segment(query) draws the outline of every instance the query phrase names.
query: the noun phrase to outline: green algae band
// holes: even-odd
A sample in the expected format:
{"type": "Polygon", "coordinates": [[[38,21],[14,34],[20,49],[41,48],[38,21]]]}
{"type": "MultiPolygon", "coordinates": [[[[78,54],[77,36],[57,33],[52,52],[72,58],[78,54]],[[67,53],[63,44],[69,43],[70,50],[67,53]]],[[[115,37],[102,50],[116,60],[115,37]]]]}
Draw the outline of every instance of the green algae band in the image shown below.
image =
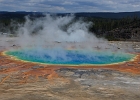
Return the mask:
{"type": "Polygon", "coordinates": [[[117,53],[106,51],[99,51],[77,50],[73,50],[55,49],[47,49],[43,48],[45,49],[31,49],[17,50],[7,51],[6,54],[14,57],[18,59],[33,62],[35,62],[49,64],[58,64],[75,65],[81,65],[83,64],[96,65],[111,64],[118,63],[131,60],[131,59],[135,57],[135,55],[127,53],[121,53],[117,52],[117,53]]]}

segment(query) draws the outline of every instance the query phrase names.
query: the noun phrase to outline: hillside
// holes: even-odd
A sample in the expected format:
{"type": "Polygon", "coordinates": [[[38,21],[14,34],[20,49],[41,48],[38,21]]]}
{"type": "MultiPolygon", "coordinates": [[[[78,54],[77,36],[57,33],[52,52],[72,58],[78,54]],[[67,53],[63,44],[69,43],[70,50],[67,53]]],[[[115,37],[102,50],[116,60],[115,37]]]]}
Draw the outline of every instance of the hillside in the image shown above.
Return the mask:
{"type": "Polygon", "coordinates": [[[133,18],[127,17],[126,18],[116,19],[109,19],[97,18],[93,18],[87,19],[93,22],[94,24],[90,29],[90,31],[97,35],[97,37],[104,37],[109,40],[117,40],[132,41],[140,41],[140,18],[136,17],[131,17],[133,18]]]}
{"type": "MultiPolygon", "coordinates": [[[[118,19],[128,17],[132,17],[136,16],[140,18],[140,11],[136,11],[138,12],[120,12],[116,13],[112,12],[93,12],[93,13],[91,12],[87,13],[89,12],[74,13],[73,14],[77,17],[94,17],[105,18],[118,19]]],[[[72,13],[56,13],[42,12],[23,12],[25,11],[19,12],[21,11],[13,12],[6,12],[0,11],[0,19],[3,18],[23,18],[23,17],[28,15],[33,16],[39,17],[44,15],[45,14],[51,14],[55,15],[60,16],[70,15],[72,13]]]]}
{"type": "MultiPolygon", "coordinates": [[[[140,12],[123,12],[119,13],[105,12],[98,12],[96,13],[75,13],[75,17],[76,16],[74,21],[75,21],[82,17],[82,20],[83,18],[85,22],[92,22],[93,24],[89,29],[89,31],[96,35],[98,37],[104,37],[109,40],[116,40],[133,41],[140,41],[140,12]]],[[[47,13],[41,12],[0,12],[0,33],[6,33],[10,32],[11,34],[15,34],[15,30],[18,28],[18,24],[21,24],[25,22],[25,16],[30,16],[31,20],[32,19],[40,17],[44,17],[44,14],[48,14],[47,13]]],[[[63,16],[70,15],[70,13],[59,13],[55,14],[53,13],[49,13],[50,14],[53,16],[63,16]]]]}

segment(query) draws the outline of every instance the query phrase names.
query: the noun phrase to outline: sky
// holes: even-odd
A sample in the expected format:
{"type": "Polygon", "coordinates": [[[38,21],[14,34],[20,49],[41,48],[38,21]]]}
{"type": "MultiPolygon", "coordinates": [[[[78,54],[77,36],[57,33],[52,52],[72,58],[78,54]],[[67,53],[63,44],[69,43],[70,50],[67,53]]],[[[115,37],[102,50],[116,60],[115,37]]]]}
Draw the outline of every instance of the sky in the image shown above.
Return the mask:
{"type": "Polygon", "coordinates": [[[79,12],[127,12],[136,11],[140,11],[140,0],[0,0],[0,11],[26,11],[31,12],[29,11],[46,12],[63,13],[70,12],[68,13],[79,12]]]}

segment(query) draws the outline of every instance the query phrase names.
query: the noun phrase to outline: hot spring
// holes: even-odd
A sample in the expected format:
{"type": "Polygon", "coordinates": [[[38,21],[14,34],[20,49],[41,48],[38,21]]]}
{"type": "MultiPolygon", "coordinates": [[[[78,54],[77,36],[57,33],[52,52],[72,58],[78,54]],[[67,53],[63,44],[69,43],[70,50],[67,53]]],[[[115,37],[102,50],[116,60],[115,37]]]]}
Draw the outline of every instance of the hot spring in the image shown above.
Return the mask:
{"type": "Polygon", "coordinates": [[[20,60],[32,62],[47,64],[62,65],[101,65],[112,64],[119,63],[131,60],[136,56],[134,54],[118,52],[105,51],[89,50],[70,50],[59,48],[42,48],[38,49],[34,48],[29,48],[31,49],[20,49],[16,50],[6,51],[5,54],[13,57],[20,60]]]}

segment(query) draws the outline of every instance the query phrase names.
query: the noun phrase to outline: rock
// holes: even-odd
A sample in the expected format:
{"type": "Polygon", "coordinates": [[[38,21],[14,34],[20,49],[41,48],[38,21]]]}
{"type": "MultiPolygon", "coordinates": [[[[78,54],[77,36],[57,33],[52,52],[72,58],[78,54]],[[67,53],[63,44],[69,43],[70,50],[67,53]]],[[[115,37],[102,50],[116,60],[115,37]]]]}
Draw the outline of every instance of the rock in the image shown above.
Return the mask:
{"type": "Polygon", "coordinates": [[[89,76],[89,75],[85,73],[81,75],[81,78],[85,79],[90,77],[89,76]]]}
{"type": "Polygon", "coordinates": [[[126,65],[130,66],[134,66],[136,64],[129,64],[129,63],[126,65]]]}
{"type": "Polygon", "coordinates": [[[43,68],[45,67],[43,66],[33,66],[32,69],[43,68]]]}
{"type": "Polygon", "coordinates": [[[66,72],[65,74],[66,76],[70,76],[74,75],[74,72],[66,72]]]}

